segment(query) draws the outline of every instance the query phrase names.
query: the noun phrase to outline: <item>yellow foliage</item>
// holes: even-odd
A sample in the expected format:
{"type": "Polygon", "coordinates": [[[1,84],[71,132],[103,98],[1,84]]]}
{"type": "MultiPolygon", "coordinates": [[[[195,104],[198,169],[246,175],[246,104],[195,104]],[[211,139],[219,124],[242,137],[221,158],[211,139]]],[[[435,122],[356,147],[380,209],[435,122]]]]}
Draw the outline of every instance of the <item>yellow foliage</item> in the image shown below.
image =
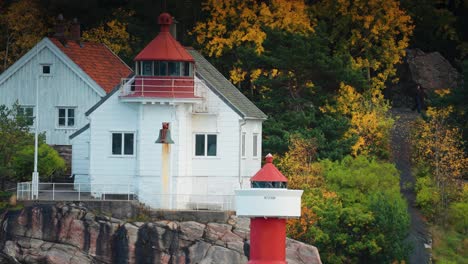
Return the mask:
{"type": "Polygon", "coordinates": [[[351,127],[345,134],[346,138],[357,136],[357,141],[352,147],[352,153],[354,156],[371,154],[379,156],[386,155],[389,148],[389,136],[390,130],[393,125],[394,121],[390,116],[388,112],[389,108],[389,104],[384,99],[380,89],[372,89],[363,95],[356,91],[352,86],[341,83],[335,105],[331,106],[328,105],[320,109],[323,111],[335,113],[339,113],[346,116],[350,119],[351,127]]]}
{"type": "MultiPolygon", "coordinates": [[[[97,27],[84,32],[82,38],[84,40],[101,43],[105,44],[108,47],[115,53],[121,56],[127,56],[131,54],[132,50],[130,46],[131,42],[131,37],[127,30],[128,23],[122,22],[117,19],[113,19],[97,27]]],[[[130,16],[134,13],[130,12],[123,15],[130,16]]],[[[125,12],[121,10],[118,10],[119,14],[125,12]]]]}
{"type": "Polygon", "coordinates": [[[450,94],[451,92],[450,88],[445,88],[447,89],[437,89],[434,91],[437,95],[441,97],[445,97],[445,96],[450,94]]]}
{"type": "Polygon", "coordinates": [[[313,27],[307,12],[307,7],[303,0],[271,0],[267,2],[261,2],[253,0],[207,0],[203,5],[203,10],[210,14],[210,18],[206,21],[197,23],[192,33],[196,35],[197,42],[202,45],[209,56],[214,56],[219,57],[226,51],[246,43],[252,44],[256,52],[260,55],[264,50],[263,43],[266,38],[266,34],[262,28],[267,27],[273,29],[280,29],[292,32],[307,34],[313,31],[313,27]]]}
{"type": "Polygon", "coordinates": [[[462,142],[461,133],[458,128],[450,127],[447,121],[451,112],[453,112],[453,107],[449,106],[444,108],[437,108],[429,107],[426,112],[429,121],[424,121],[420,120],[415,123],[415,128],[413,132],[413,160],[417,163],[430,165],[431,173],[439,191],[441,199],[441,207],[447,208],[449,203],[460,198],[463,193],[463,184],[462,179],[465,177],[468,170],[468,158],[463,149],[462,142]]]}
{"type": "Polygon", "coordinates": [[[0,57],[2,65],[6,68],[18,59],[29,50],[47,34],[47,27],[45,23],[45,19],[42,17],[43,13],[36,1],[21,0],[13,2],[6,10],[1,12],[0,19],[0,27],[5,28],[6,30],[6,34],[0,38],[5,40],[6,48],[4,51],[0,51],[0,57]]]}

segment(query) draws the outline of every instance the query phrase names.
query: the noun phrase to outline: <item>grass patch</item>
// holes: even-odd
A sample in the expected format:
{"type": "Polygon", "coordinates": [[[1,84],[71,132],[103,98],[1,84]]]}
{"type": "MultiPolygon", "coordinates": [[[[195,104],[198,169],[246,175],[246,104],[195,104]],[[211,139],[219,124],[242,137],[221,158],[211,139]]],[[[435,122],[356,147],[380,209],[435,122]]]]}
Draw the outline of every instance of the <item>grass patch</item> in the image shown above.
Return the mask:
{"type": "Polygon", "coordinates": [[[439,226],[432,226],[431,230],[433,241],[433,259],[435,263],[448,264],[468,264],[468,250],[466,250],[468,247],[468,237],[464,234],[458,232],[451,229],[446,229],[439,226]]]}

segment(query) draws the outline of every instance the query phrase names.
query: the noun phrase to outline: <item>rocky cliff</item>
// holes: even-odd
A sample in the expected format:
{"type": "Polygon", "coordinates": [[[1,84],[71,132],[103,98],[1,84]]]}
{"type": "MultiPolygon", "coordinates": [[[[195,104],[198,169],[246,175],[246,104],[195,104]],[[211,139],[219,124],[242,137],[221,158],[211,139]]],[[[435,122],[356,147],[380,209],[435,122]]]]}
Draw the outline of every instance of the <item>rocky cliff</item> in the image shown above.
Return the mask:
{"type": "MultiPolygon", "coordinates": [[[[232,216],[224,223],[201,223],[193,221],[182,222],[163,220],[148,222],[125,221],[110,217],[95,214],[83,204],[53,204],[49,205],[41,204],[27,207],[20,211],[8,211],[3,213],[1,217],[0,246],[0,263],[81,263],[169,263],[173,264],[190,263],[206,264],[211,263],[246,263],[248,254],[249,220],[232,216]]],[[[317,248],[303,243],[287,239],[287,260],[289,264],[304,263],[310,264],[321,263],[317,248]]]]}

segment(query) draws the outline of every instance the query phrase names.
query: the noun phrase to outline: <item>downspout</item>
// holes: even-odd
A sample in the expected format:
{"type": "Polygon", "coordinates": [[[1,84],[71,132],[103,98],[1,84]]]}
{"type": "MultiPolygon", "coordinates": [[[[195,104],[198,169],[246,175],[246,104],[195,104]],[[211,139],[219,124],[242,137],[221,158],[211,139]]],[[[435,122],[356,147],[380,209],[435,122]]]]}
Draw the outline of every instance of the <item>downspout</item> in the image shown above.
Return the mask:
{"type": "Polygon", "coordinates": [[[238,156],[239,160],[238,169],[238,178],[240,189],[242,189],[242,180],[241,176],[242,172],[242,129],[245,124],[246,124],[246,120],[244,119],[243,118],[239,126],[239,151],[238,156]]]}

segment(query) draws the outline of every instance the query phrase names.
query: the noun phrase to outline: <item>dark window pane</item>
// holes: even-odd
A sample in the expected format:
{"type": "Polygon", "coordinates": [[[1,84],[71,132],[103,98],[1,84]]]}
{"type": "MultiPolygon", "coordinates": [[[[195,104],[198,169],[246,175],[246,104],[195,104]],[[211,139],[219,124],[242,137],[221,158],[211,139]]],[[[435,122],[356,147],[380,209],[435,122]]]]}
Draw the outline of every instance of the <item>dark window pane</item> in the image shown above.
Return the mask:
{"type": "Polygon", "coordinates": [[[50,74],[50,65],[44,65],[43,64],[42,69],[43,74],[50,74]]]}
{"type": "Polygon", "coordinates": [[[216,156],[217,140],[217,135],[207,135],[208,138],[207,143],[208,141],[207,150],[207,155],[210,156],[216,156]]]}
{"type": "Polygon", "coordinates": [[[259,135],[255,134],[253,136],[253,156],[256,157],[258,156],[258,146],[257,139],[258,141],[258,136],[259,135]]]}
{"type": "Polygon", "coordinates": [[[151,76],[153,71],[152,68],[152,61],[144,61],[143,64],[143,75],[147,76],[151,76]]]}
{"type": "Polygon", "coordinates": [[[190,65],[192,65],[188,62],[185,62],[184,65],[184,76],[190,76],[190,65]]]}
{"type": "Polygon", "coordinates": [[[69,117],[67,122],[67,126],[74,126],[74,118],[73,117],[71,118],[69,117]]]}
{"type": "Polygon", "coordinates": [[[180,74],[180,63],[178,62],[169,62],[169,75],[172,76],[179,76],[180,74]]]}
{"type": "Polygon", "coordinates": [[[61,126],[65,126],[65,118],[59,117],[58,122],[60,127],[61,126]]]}
{"type": "Polygon", "coordinates": [[[63,117],[64,119],[65,115],[65,109],[59,109],[59,117],[63,117]]]}
{"type": "Polygon", "coordinates": [[[159,61],[155,61],[154,64],[153,75],[155,76],[159,76],[160,74],[160,63],[159,61]]]}
{"type": "Polygon", "coordinates": [[[68,115],[69,119],[71,116],[73,119],[74,115],[75,109],[68,109],[68,115]]]}
{"type": "Polygon", "coordinates": [[[160,62],[159,75],[162,76],[167,76],[167,62],[160,62]]]}
{"type": "Polygon", "coordinates": [[[112,154],[115,155],[121,155],[122,153],[122,134],[120,133],[113,133],[112,136],[112,154]]]}
{"type": "Polygon", "coordinates": [[[25,112],[25,116],[32,117],[33,115],[33,108],[27,107],[29,108],[24,108],[25,112]]]}
{"type": "Polygon", "coordinates": [[[205,135],[196,135],[195,141],[195,155],[198,156],[204,156],[205,154],[205,135]]]}
{"type": "Polygon", "coordinates": [[[134,134],[132,133],[125,133],[124,136],[124,154],[127,155],[133,155],[134,153],[134,134]]]}

